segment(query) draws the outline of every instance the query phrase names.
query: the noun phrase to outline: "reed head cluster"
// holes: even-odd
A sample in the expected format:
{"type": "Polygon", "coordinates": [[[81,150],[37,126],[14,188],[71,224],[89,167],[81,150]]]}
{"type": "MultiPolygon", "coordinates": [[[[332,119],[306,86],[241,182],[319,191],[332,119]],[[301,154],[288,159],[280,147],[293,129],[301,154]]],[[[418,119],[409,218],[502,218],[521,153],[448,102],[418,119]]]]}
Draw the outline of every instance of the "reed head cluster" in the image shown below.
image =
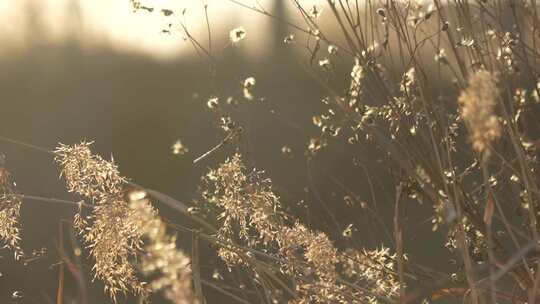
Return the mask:
{"type": "Polygon", "coordinates": [[[138,227],[135,228],[142,233],[145,240],[142,252],[140,258],[140,269],[143,275],[154,279],[147,285],[151,292],[155,292],[162,291],[167,299],[176,304],[194,304],[199,303],[192,292],[190,260],[176,245],[176,237],[167,233],[166,225],[161,219],[156,211],[147,199],[137,199],[130,202],[130,208],[133,213],[133,218],[137,219],[138,227]]]}
{"type": "Polygon", "coordinates": [[[470,140],[475,151],[480,154],[489,153],[489,146],[501,136],[501,125],[498,117],[495,112],[499,91],[496,77],[491,72],[484,70],[480,70],[470,76],[467,88],[461,92],[458,100],[461,108],[461,117],[467,125],[470,133],[470,140]]]}
{"type": "Polygon", "coordinates": [[[11,175],[8,170],[4,167],[3,160],[1,160],[0,165],[0,244],[8,248],[13,251],[15,259],[18,260],[24,256],[23,250],[20,245],[21,238],[20,213],[22,202],[15,189],[16,184],[13,180],[11,175]]]}
{"type": "Polygon", "coordinates": [[[118,292],[124,293],[131,291],[136,294],[145,296],[148,292],[146,284],[138,278],[137,270],[132,263],[141,249],[143,232],[139,229],[139,221],[138,214],[130,208],[123,192],[127,180],[121,176],[115,164],[111,161],[106,161],[98,155],[92,153],[90,149],[91,143],[83,142],[72,146],[60,144],[55,150],[55,160],[60,166],[68,191],[78,194],[94,203],[89,215],[85,216],[78,214],[76,218],[75,226],[82,237],[95,262],[92,268],[95,276],[105,284],[105,291],[115,300],[118,292]]]}

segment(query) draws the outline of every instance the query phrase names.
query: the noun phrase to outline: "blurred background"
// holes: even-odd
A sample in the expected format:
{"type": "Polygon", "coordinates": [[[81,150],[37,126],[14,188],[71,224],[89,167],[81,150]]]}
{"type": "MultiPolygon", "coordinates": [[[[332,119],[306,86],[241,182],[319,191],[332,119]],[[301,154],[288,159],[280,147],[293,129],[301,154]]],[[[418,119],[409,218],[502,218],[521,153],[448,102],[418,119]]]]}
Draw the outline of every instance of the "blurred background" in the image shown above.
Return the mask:
{"type": "MultiPolygon", "coordinates": [[[[333,144],[308,165],[304,154],[310,138],[318,133],[311,116],[320,113],[324,90],[304,67],[310,58],[301,44],[284,44],[284,38],[293,33],[302,41],[306,39],[283,23],[226,0],[147,1],[153,12],[142,10],[134,12],[128,0],[2,0],[0,4],[0,16],[4,21],[0,31],[0,134],[52,150],[58,143],[73,144],[82,141],[94,141],[93,150],[109,160],[112,156],[123,174],[139,184],[166,193],[186,203],[196,198],[200,177],[237,151],[235,146],[227,146],[194,165],[193,160],[220,142],[226,135],[217,127],[216,117],[207,107],[208,98],[215,96],[225,100],[232,97],[241,101],[235,116],[244,129],[241,150],[252,165],[265,170],[272,179],[285,207],[299,213],[313,227],[335,232],[333,215],[344,229],[351,223],[355,226],[355,240],[362,246],[373,248],[382,243],[390,245],[387,225],[391,228],[392,191],[384,191],[389,177],[377,167],[378,156],[361,147],[345,149],[341,143],[333,144]],[[209,60],[194,49],[180,25],[184,24],[195,39],[208,48],[208,33],[204,7],[206,3],[215,69],[211,70],[209,60]],[[369,202],[376,212],[350,213],[343,196],[354,194],[357,200],[369,202]],[[242,82],[250,76],[256,79],[254,101],[242,101],[242,82]],[[229,31],[240,26],[246,30],[246,38],[235,45],[229,42],[229,31]],[[171,147],[179,139],[189,151],[182,155],[174,154],[171,147]],[[175,11],[171,17],[158,12],[164,7],[175,11]],[[292,154],[282,155],[283,146],[290,147],[292,154]],[[352,154],[361,166],[352,166],[352,154]],[[374,187],[376,193],[370,193],[370,184],[374,187]]],[[[58,279],[58,235],[60,219],[72,219],[74,207],[27,201],[22,207],[23,247],[28,252],[36,251],[36,257],[25,263],[15,263],[7,250],[0,251],[0,303],[54,303],[58,279]]],[[[6,166],[13,175],[21,192],[30,195],[79,200],[66,191],[51,155],[0,141],[0,152],[6,156],[6,166]]],[[[287,1],[281,0],[238,1],[249,6],[262,7],[273,15],[293,22],[299,18],[287,1]]],[[[416,214],[405,220],[413,223],[407,237],[411,240],[431,235],[428,205],[424,214],[416,214]]],[[[339,56],[334,81],[343,89],[347,88],[352,59],[339,56]]],[[[444,248],[432,248],[427,244],[414,250],[415,257],[428,264],[445,253],[444,248]]],[[[99,282],[90,285],[90,303],[109,303],[99,282]]],[[[212,274],[216,261],[202,257],[202,272],[212,274]]],[[[183,221],[173,210],[161,208],[162,215],[176,221],[183,221]]],[[[189,250],[190,235],[179,234],[179,242],[189,250]]],[[[75,284],[68,280],[66,294],[76,294],[75,284]]],[[[208,289],[210,303],[223,303],[223,295],[218,302],[208,289]]],[[[121,298],[119,303],[134,303],[134,299],[121,298]]],[[[339,247],[341,234],[332,235],[339,247]]]]}

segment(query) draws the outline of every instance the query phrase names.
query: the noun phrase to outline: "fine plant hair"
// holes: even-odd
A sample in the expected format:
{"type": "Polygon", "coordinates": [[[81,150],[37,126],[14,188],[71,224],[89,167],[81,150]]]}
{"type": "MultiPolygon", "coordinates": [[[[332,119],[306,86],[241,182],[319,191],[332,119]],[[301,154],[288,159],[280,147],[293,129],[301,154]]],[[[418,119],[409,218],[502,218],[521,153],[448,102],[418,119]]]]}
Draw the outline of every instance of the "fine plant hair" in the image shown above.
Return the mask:
{"type": "MultiPolygon", "coordinates": [[[[540,270],[534,257],[521,257],[518,263],[510,266],[502,262],[524,254],[519,250],[538,241],[538,217],[537,142],[529,112],[538,106],[537,64],[540,54],[536,46],[537,8],[535,3],[509,1],[479,2],[402,1],[358,2],[329,0],[320,5],[308,6],[293,0],[291,4],[299,18],[289,20],[273,14],[263,6],[248,6],[239,1],[228,1],[240,8],[272,18],[289,26],[292,32],[282,40],[286,46],[307,50],[308,64],[298,63],[328,94],[320,97],[326,110],[312,119],[321,132],[306,143],[308,161],[314,161],[327,147],[347,142],[353,155],[361,145],[382,155],[380,171],[388,171],[394,182],[393,189],[395,200],[387,202],[394,205],[393,236],[395,254],[383,249],[365,248],[342,250],[335,247],[327,234],[318,234],[289,215],[275,222],[280,212],[261,217],[256,200],[247,196],[259,183],[247,182],[236,155],[207,176],[215,191],[206,191],[205,199],[216,208],[219,238],[258,250],[262,246],[274,256],[287,255],[282,246],[292,240],[300,249],[300,265],[311,268],[309,282],[298,283],[304,269],[287,277],[296,288],[290,296],[301,301],[328,302],[352,302],[342,291],[351,287],[351,280],[343,284],[342,252],[354,257],[360,252],[368,256],[384,252],[390,266],[385,275],[376,276],[377,284],[370,284],[368,279],[354,285],[354,300],[362,290],[373,301],[406,303],[448,297],[463,297],[469,303],[480,303],[508,301],[537,302],[540,270]],[[409,258],[402,217],[405,201],[419,201],[418,209],[432,209],[432,233],[443,233],[446,241],[441,245],[460,257],[461,269],[442,277],[409,258]],[[317,252],[326,256],[324,265],[317,265],[308,256],[316,251],[305,248],[307,239],[323,246],[317,252]],[[342,72],[343,57],[350,60],[348,85],[335,75],[342,72]],[[310,292],[327,290],[323,300],[300,287],[314,282],[310,292]],[[507,207],[501,203],[509,200],[519,212],[520,217],[509,216],[507,207]],[[426,289],[417,283],[428,278],[438,284],[426,289]],[[516,289],[500,281],[501,275],[514,282],[516,289]],[[495,227],[503,227],[502,233],[494,233],[495,227]],[[377,292],[375,287],[380,287],[387,292],[377,292]],[[307,41],[297,36],[308,36],[307,41]]],[[[208,105],[221,121],[236,123],[230,103],[211,96],[208,105]]],[[[237,254],[224,254],[231,248],[226,246],[218,249],[229,267],[246,266],[246,259],[237,254]]],[[[249,34],[243,27],[231,30],[231,42],[236,45],[249,40],[249,34]]],[[[202,41],[192,43],[201,55],[213,58],[214,54],[202,41]]],[[[284,206],[273,198],[268,208],[284,206]]],[[[184,33],[191,39],[187,27],[183,24],[184,33]]],[[[361,266],[360,259],[356,259],[352,266],[361,266]]],[[[248,269],[258,271],[251,261],[248,269]]],[[[251,92],[246,102],[254,100],[251,92]]],[[[370,204],[359,204],[370,210],[370,204]]]]}
{"type": "Polygon", "coordinates": [[[180,250],[176,247],[176,237],[168,234],[166,226],[148,200],[144,198],[134,198],[130,203],[130,207],[134,212],[133,217],[137,219],[138,226],[137,230],[142,232],[147,241],[141,259],[141,270],[144,275],[159,274],[149,283],[149,288],[152,292],[163,291],[167,299],[176,304],[199,303],[191,290],[191,280],[190,259],[180,250]]]}
{"type": "Polygon", "coordinates": [[[105,160],[98,155],[93,154],[90,150],[91,143],[83,142],[72,146],[60,144],[54,151],[56,162],[61,166],[61,175],[65,178],[68,191],[81,195],[92,201],[93,205],[90,215],[84,216],[81,211],[74,216],[74,226],[85,242],[95,263],[93,269],[96,278],[104,282],[106,291],[115,302],[117,292],[132,292],[144,298],[148,297],[149,292],[163,291],[166,298],[177,304],[197,302],[190,292],[191,283],[188,257],[176,247],[175,237],[168,235],[164,224],[146,197],[144,190],[133,190],[126,194],[127,179],[121,176],[114,162],[105,160]],[[137,276],[137,266],[143,275],[153,275],[154,279],[147,284],[137,276]],[[131,261],[141,255],[139,263],[135,264],[131,261]]]}
{"type": "Polygon", "coordinates": [[[119,173],[114,163],[103,159],[98,155],[92,154],[89,147],[91,143],[84,142],[72,146],[60,145],[54,150],[55,160],[61,167],[62,176],[65,178],[68,191],[76,193],[91,200],[94,206],[89,216],[76,215],[74,221],[75,228],[83,238],[95,262],[93,269],[96,277],[104,282],[106,291],[114,300],[118,291],[124,292],[132,291],[138,294],[146,294],[146,288],[136,275],[136,271],[130,260],[137,255],[142,243],[142,236],[144,232],[139,229],[139,217],[135,210],[130,208],[123,194],[126,181],[119,173]]]}
{"type": "Polygon", "coordinates": [[[490,72],[479,70],[469,78],[469,84],[467,88],[461,92],[458,100],[461,107],[461,116],[468,126],[470,135],[470,140],[474,150],[480,154],[489,152],[488,147],[492,142],[500,137],[501,130],[499,119],[494,113],[494,107],[496,106],[498,90],[495,78],[490,72]]]}
{"type": "MultiPolygon", "coordinates": [[[[238,303],[435,303],[445,301],[477,304],[494,303],[540,303],[539,215],[540,203],[538,112],[540,108],[540,84],[539,9],[535,1],[491,0],[442,2],[438,0],[372,1],[327,0],[310,7],[297,0],[286,1],[292,10],[291,16],[280,16],[258,3],[254,7],[237,0],[222,0],[242,11],[267,17],[289,28],[282,45],[298,57],[298,68],[305,72],[323,92],[311,120],[316,130],[307,131],[303,151],[294,151],[287,145],[275,150],[286,158],[306,160],[308,186],[303,190],[319,204],[296,203],[280,196],[279,187],[269,178],[272,167],[262,170],[245,146],[247,125],[237,110],[247,105],[263,108],[264,93],[258,86],[266,80],[255,76],[244,77],[233,96],[222,96],[220,91],[204,97],[203,107],[215,117],[215,125],[223,139],[191,162],[196,166],[210,159],[219,161],[202,177],[196,200],[186,205],[167,195],[135,184],[120,173],[115,163],[91,152],[89,141],[71,145],[59,144],[54,151],[0,136],[0,140],[53,155],[69,192],[83,199],[79,203],[40,198],[47,203],[68,203],[78,208],[72,223],[89,255],[93,276],[104,284],[106,294],[116,302],[120,293],[134,295],[149,302],[158,293],[171,303],[208,303],[205,291],[212,290],[238,303]],[[328,179],[337,190],[327,198],[313,182],[312,166],[338,149],[346,150],[347,163],[363,172],[344,182],[332,175],[328,179]],[[426,243],[453,257],[434,266],[421,259],[426,243]],[[190,225],[160,216],[158,203],[163,203],[191,221],[190,225]],[[200,261],[199,242],[210,245],[210,261],[200,261]],[[180,240],[178,233],[192,236],[190,255],[180,240]],[[347,185],[364,180],[369,186],[365,194],[347,185]],[[430,214],[419,228],[410,220],[420,214],[430,214]],[[335,214],[340,210],[355,216],[350,223],[335,214]],[[234,151],[220,161],[217,151],[234,151]],[[315,223],[310,220],[314,213],[323,214],[315,223]],[[381,205],[393,214],[382,216],[381,205]],[[213,267],[211,275],[200,270],[213,267]]],[[[208,63],[212,80],[217,80],[219,55],[208,14],[212,4],[202,3],[208,37],[193,37],[183,12],[130,0],[134,14],[160,14],[167,22],[166,33],[176,26],[198,54],[208,63]]],[[[20,208],[31,196],[18,193],[2,161],[0,165],[0,241],[21,257],[20,208]]],[[[249,27],[238,26],[225,32],[223,49],[239,47],[250,41],[249,27]]],[[[172,145],[172,153],[183,157],[188,150],[179,140],[172,145]]]]}
{"type": "MultiPolygon", "coordinates": [[[[330,303],[362,303],[366,301],[376,301],[377,296],[389,297],[396,295],[398,283],[378,268],[382,266],[385,270],[396,271],[392,261],[396,258],[388,253],[388,249],[365,251],[350,258],[344,252],[339,252],[325,233],[313,231],[298,222],[294,222],[282,212],[278,196],[271,190],[271,182],[262,171],[247,171],[240,154],[235,154],[232,158],[225,161],[218,169],[210,171],[204,179],[203,195],[208,203],[218,208],[217,210],[211,207],[204,209],[209,210],[214,209],[221,227],[217,234],[218,238],[230,242],[242,242],[245,248],[259,250],[262,245],[265,253],[274,257],[275,266],[287,280],[293,282],[295,287],[293,303],[325,302],[330,303]],[[339,272],[337,268],[342,261],[348,275],[373,285],[375,289],[369,290],[341,283],[340,278],[346,274],[339,272]],[[386,259],[378,266],[369,264],[373,261],[380,261],[386,259]]],[[[230,268],[242,263],[248,266],[254,263],[252,257],[238,254],[226,247],[220,247],[218,253],[230,268]]],[[[281,302],[280,294],[275,291],[269,291],[273,300],[281,302]]],[[[257,266],[251,265],[262,280],[265,275],[257,266]]]]}
{"type": "Polygon", "coordinates": [[[5,167],[5,155],[0,155],[0,225],[0,244],[9,249],[14,253],[15,260],[21,259],[24,255],[20,244],[21,238],[20,215],[20,211],[22,203],[21,199],[18,195],[15,188],[16,185],[10,173],[5,167]]]}

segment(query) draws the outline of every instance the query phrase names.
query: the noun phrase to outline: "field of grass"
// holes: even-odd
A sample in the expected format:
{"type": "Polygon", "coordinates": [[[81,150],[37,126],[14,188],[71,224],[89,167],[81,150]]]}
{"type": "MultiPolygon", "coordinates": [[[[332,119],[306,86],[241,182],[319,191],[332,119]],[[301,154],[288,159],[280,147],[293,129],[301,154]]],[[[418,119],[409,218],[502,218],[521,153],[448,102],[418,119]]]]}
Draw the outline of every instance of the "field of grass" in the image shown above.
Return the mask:
{"type": "MultiPolygon", "coordinates": [[[[540,128],[540,84],[539,61],[540,21],[536,1],[496,0],[458,1],[365,1],[341,0],[311,1],[289,0],[293,14],[283,17],[252,1],[223,0],[248,13],[268,17],[285,28],[279,47],[299,54],[291,64],[314,83],[315,88],[297,85],[298,98],[312,99],[288,106],[295,114],[276,111],[266,98],[282,88],[265,85],[265,75],[234,74],[240,80],[232,93],[219,86],[235,71],[220,63],[224,53],[242,47],[253,33],[240,26],[230,29],[226,43],[212,31],[212,19],[206,14],[207,35],[193,36],[182,12],[132,0],[133,14],[160,14],[164,21],[163,32],[191,44],[208,73],[207,89],[192,93],[217,137],[203,152],[195,152],[179,138],[166,148],[176,157],[189,157],[189,167],[207,167],[199,182],[196,195],[187,202],[123,175],[115,159],[93,152],[94,142],[58,143],[56,147],[43,147],[2,132],[0,142],[16,150],[29,151],[55,165],[72,200],[44,197],[20,191],[16,171],[10,170],[9,154],[0,158],[0,241],[11,254],[7,263],[25,264],[39,258],[40,252],[26,250],[21,208],[31,201],[71,207],[70,217],[60,220],[53,250],[55,294],[47,295],[50,303],[93,303],[90,295],[99,284],[108,300],[117,303],[474,303],[540,303],[540,128]],[[251,146],[250,138],[271,142],[285,137],[283,125],[308,135],[306,141],[283,143],[268,152],[251,146]],[[303,179],[302,200],[282,182],[277,187],[270,175],[303,179]],[[254,109],[279,122],[258,131],[248,113],[254,109]],[[290,165],[258,162],[258,153],[272,153],[290,165]],[[310,130],[298,127],[300,120],[313,122],[310,130]]],[[[35,303],[14,290],[10,299],[15,303],[35,303]]],[[[205,12],[213,6],[201,4],[205,12]]],[[[291,75],[272,75],[286,79],[291,75]]]]}

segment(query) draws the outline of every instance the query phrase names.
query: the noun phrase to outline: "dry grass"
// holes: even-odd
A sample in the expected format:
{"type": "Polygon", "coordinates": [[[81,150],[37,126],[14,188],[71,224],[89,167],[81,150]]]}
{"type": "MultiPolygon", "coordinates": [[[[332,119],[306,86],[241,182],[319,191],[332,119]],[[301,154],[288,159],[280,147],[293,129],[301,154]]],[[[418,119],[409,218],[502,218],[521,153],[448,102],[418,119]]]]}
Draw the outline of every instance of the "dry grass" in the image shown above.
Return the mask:
{"type": "MultiPolygon", "coordinates": [[[[231,4],[272,18],[289,26],[292,32],[284,38],[284,46],[308,51],[307,61],[299,63],[328,94],[320,97],[326,110],[312,119],[319,131],[306,144],[305,158],[311,163],[329,146],[345,143],[353,156],[363,147],[381,155],[380,170],[391,174],[393,187],[380,189],[394,199],[378,203],[393,206],[392,243],[370,248],[354,240],[354,226],[335,220],[335,230],[321,231],[312,227],[274,191],[272,182],[261,169],[251,168],[241,153],[234,154],[202,178],[200,199],[190,207],[179,205],[177,210],[197,220],[194,228],[161,219],[149,197],[174,204],[182,204],[167,196],[135,185],[119,173],[115,164],[91,153],[89,143],[61,145],[52,152],[66,182],[67,190],[83,198],[73,223],[92,259],[94,277],[104,282],[106,291],[115,302],[118,293],[132,293],[145,299],[159,291],[172,303],[206,303],[203,291],[210,287],[236,302],[249,303],[434,303],[442,299],[467,303],[540,303],[540,261],[538,257],[540,192],[538,154],[540,135],[530,131],[539,119],[526,120],[532,110],[540,106],[537,68],[540,56],[538,7],[534,1],[425,1],[366,1],[329,0],[319,6],[303,6],[301,1],[291,0],[299,21],[288,21],[259,6],[253,7],[231,0],[231,4]],[[410,253],[423,241],[409,242],[403,204],[408,204],[407,209],[432,211],[433,234],[440,234],[438,245],[456,255],[454,271],[427,267],[410,253]],[[174,229],[211,244],[225,265],[210,278],[201,277],[198,251],[190,259],[177,245],[174,229]],[[339,66],[346,63],[348,72],[343,74],[339,66]]],[[[223,141],[193,162],[197,163],[228,144],[241,150],[243,125],[235,119],[234,109],[258,100],[256,84],[265,80],[248,77],[238,89],[241,100],[208,96],[208,109],[215,114],[217,123],[224,133],[223,141]]],[[[0,166],[0,240],[21,256],[19,212],[24,197],[16,192],[10,174],[0,166]]],[[[178,25],[201,56],[207,58],[214,74],[216,55],[211,46],[210,23],[208,19],[208,43],[191,35],[185,23],[178,25]]],[[[241,27],[231,30],[229,48],[248,42],[250,33],[241,27]]],[[[354,203],[354,196],[347,194],[348,212],[376,211],[373,202],[354,203]]],[[[182,14],[168,9],[157,10],[132,0],[134,11],[162,14],[167,18],[182,14]]],[[[172,148],[175,155],[186,149],[179,140],[172,148]]],[[[285,146],[281,149],[289,158],[293,151],[285,146]]]]}

